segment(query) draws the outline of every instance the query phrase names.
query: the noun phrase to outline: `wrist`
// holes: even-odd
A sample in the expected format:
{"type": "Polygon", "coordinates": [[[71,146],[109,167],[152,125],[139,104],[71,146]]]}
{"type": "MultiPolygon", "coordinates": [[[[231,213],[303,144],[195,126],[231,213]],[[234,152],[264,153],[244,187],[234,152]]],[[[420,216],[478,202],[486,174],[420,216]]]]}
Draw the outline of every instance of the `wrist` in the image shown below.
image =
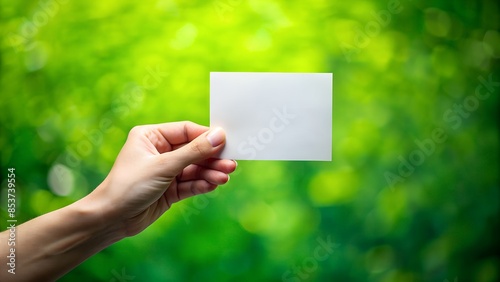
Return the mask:
{"type": "Polygon", "coordinates": [[[93,192],[76,202],[72,205],[73,211],[78,217],[82,219],[82,224],[88,226],[90,232],[97,236],[104,236],[105,242],[109,242],[109,245],[126,237],[125,226],[120,219],[120,215],[113,209],[113,205],[110,201],[108,196],[104,195],[105,188],[103,187],[107,185],[106,181],[98,186],[93,192]]]}

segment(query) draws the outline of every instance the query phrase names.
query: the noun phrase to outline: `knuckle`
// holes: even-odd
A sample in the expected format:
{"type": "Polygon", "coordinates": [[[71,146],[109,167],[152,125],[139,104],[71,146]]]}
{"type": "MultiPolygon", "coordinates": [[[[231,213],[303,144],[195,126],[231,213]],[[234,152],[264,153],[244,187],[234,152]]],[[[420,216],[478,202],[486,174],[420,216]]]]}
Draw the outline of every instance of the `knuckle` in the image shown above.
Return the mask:
{"type": "Polygon", "coordinates": [[[190,148],[192,151],[192,152],[197,154],[204,155],[209,152],[208,151],[207,148],[198,142],[193,142],[192,146],[190,146],[190,148]]]}
{"type": "Polygon", "coordinates": [[[128,137],[133,137],[138,135],[142,132],[143,132],[145,126],[134,126],[129,132],[128,137]]]}

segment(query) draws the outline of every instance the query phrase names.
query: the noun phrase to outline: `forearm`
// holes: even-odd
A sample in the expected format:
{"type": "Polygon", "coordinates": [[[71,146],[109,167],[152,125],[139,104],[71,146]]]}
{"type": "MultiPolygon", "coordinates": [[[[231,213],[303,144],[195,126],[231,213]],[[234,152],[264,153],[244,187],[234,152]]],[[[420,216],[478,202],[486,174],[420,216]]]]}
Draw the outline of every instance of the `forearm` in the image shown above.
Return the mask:
{"type": "MultiPolygon", "coordinates": [[[[4,262],[9,254],[9,248],[2,248],[0,255],[3,267],[0,276],[0,281],[52,281],[60,277],[75,267],[89,257],[122,238],[124,233],[122,226],[106,214],[105,206],[96,195],[92,194],[75,203],[63,208],[36,218],[17,227],[16,234],[16,270],[15,274],[10,273],[5,270],[6,263],[4,262]]],[[[9,232],[2,232],[0,236],[0,241],[5,246],[9,236],[9,232]]]]}

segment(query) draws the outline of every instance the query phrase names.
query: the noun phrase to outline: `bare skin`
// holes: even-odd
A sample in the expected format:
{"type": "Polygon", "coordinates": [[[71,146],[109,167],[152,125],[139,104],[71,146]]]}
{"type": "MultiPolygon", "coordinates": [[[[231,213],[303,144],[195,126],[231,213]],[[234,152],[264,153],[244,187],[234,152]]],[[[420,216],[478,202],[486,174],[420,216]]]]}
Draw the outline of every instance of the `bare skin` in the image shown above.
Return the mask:
{"type": "Polygon", "coordinates": [[[139,126],[132,129],[110,172],[104,181],[91,193],[75,203],[31,220],[17,227],[16,232],[16,274],[11,274],[5,269],[9,248],[6,243],[9,236],[9,231],[0,233],[0,240],[2,247],[0,251],[0,262],[3,266],[0,275],[0,281],[53,281],[62,276],[88,258],[121,239],[137,234],[149,226],[176,202],[192,196],[212,191],[229,180],[229,174],[236,169],[236,161],[211,158],[221,150],[225,142],[225,135],[222,129],[212,129],[189,122],[178,122],[162,124],[139,126]]]}

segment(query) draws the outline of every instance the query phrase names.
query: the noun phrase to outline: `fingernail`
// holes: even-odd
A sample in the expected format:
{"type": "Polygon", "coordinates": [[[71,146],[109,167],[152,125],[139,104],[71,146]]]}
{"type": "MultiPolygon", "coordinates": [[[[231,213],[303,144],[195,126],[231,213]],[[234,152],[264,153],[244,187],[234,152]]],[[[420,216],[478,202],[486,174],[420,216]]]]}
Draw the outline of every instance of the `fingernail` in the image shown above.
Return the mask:
{"type": "Polygon", "coordinates": [[[235,164],[235,168],[239,167],[238,166],[238,164],[236,160],[232,160],[235,164]]]}
{"type": "Polygon", "coordinates": [[[225,136],[224,131],[220,128],[216,128],[212,130],[211,131],[207,136],[207,139],[213,147],[217,147],[218,145],[222,144],[225,138],[225,136]]]}

